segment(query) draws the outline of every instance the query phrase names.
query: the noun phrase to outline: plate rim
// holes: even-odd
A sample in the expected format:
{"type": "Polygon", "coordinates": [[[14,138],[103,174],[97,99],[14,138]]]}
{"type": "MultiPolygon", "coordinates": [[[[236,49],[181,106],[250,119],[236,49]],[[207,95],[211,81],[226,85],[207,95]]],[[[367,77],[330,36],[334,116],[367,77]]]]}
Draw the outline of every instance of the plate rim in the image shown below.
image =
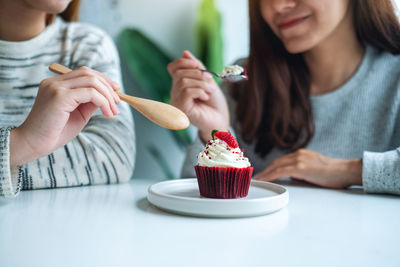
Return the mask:
{"type": "Polygon", "coordinates": [[[149,203],[159,209],[169,213],[193,217],[224,218],[240,218],[262,216],[280,211],[288,205],[289,201],[289,193],[287,188],[278,184],[262,181],[252,179],[252,183],[271,186],[274,188],[263,188],[266,190],[270,190],[278,194],[275,196],[270,196],[251,199],[246,199],[242,198],[236,199],[224,199],[202,198],[185,197],[162,193],[157,192],[151,189],[163,183],[187,183],[191,184],[196,183],[196,178],[180,178],[182,179],[170,180],[166,180],[158,182],[149,186],[148,191],[147,199],[149,203]],[[180,207],[183,200],[190,204],[195,205],[205,206],[214,204],[221,209],[219,212],[206,212],[201,209],[197,211],[191,210],[190,211],[185,208],[180,207]],[[245,205],[249,205],[257,208],[246,211],[240,211],[240,209],[236,212],[225,210],[231,204],[239,205],[238,207],[245,205]],[[276,207],[268,206],[267,203],[276,203],[276,207]],[[264,203],[269,207],[267,208],[259,208],[264,203]],[[167,202],[175,204],[171,206],[167,202]]]}
{"type": "Polygon", "coordinates": [[[275,190],[268,189],[278,194],[275,196],[271,196],[263,197],[252,199],[239,198],[235,199],[228,199],[206,198],[194,198],[179,196],[175,196],[168,194],[154,191],[154,187],[166,183],[181,183],[179,182],[192,183],[198,179],[194,178],[180,178],[178,179],[161,181],[151,185],[148,188],[148,195],[151,194],[161,197],[175,200],[179,199],[180,200],[199,201],[204,202],[214,202],[218,201],[226,203],[229,202],[236,202],[240,201],[253,202],[259,202],[267,199],[272,200],[276,198],[281,198],[285,195],[289,195],[288,189],[278,184],[273,183],[269,182],[256,180],[252,179],[250,184],[254,183],[265,184],[283,190],[282,192],[278,192],[275,190]]]}

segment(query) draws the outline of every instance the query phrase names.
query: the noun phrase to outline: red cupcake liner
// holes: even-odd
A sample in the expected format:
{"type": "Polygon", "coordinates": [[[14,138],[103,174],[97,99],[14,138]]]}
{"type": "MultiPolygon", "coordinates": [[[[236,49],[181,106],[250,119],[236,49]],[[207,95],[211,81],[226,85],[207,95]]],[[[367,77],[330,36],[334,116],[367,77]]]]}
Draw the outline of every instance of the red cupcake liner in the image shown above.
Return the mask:
{"type": "Polygon", "coordinates": [[[251,178],[253,171],[253,167],[242,168],[222,167],[215,167],[195,166],[196,174],[200,192],[200,195],[209,198],[229,199],[246,197],[248,194],[251,178]]]}

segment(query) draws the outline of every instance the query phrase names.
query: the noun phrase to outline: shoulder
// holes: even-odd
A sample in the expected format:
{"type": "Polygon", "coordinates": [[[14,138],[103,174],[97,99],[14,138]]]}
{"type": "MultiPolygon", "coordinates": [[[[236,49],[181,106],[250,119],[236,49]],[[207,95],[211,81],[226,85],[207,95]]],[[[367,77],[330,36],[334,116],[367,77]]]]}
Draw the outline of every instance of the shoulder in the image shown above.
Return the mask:
{"type": "Polygon", "coordinates": [[[383,106],[390,106],[392,111],[396,113],[400,112],[400,55],[381,50],[371,46],[367,52],[371,63],[369,70],[363,84],[365,85],[364,90],[367,91],[369,96],[374,96],[375,101],[383,106]]]}
{"type": "Polygon", "coordinates": [[[371,67],[372,65],[372,70],[376,73],[386,76],[392,76],[392,78],[399,77],[400,71],[400,54],[393,54],[387,51],[381,50],[376,48],[372,46],[368,46],[367,48],[369,56],[372,62],[371,67]]]}
{"type": "Polygon", "coordinates": [[[363,82],[366,88],[369,88],[374,91],[373,94],[385,95],[390,98],[400,99],[400,54],[393,54],[387,51],[381,50],[371,46],[368,46],[366,52],[368,64],[368,69],[365,75],[363,82]],[[376,90],[378,88],[381,90],[376,90]]]}
{"type": "Polygon", "coordinates": [[[80,66],[87,66],[95,69],[105,65],[119,65],[118,53],[114,43],[110,36],[107,33],[95,26],[84,22],[64,22],[61,18],[57,18],[59,23],[61,24],[61,28],[63,45],[67,53],[69,60],[70,68],[76,68],[80,66]]]}
{"type": "Polygon", "coordinates": [[[57,17],[58,22],[61,26],[64,38],[67,38],[73,42],[79,42],[81,43],[87,41],[99,41],[107,39],[109,40],[111,39],[106,32],[95,26],[88,23],[82,22],[66,22],[61,18],[57,17]]]}
{"type": "Polygon", "coordinates": [[[64,22],[61,18],[57,18],[61,26],[62,39],[67,49],[70,49],[71,52],[76,53],[82,52],[83,53],[91,52],[95,52],[107,54],[108,53],[115,54],[116,51],[114,43],[110,36],[105,32],[101,29],[93,25],[87,23],[81,22],[64,22]]]}

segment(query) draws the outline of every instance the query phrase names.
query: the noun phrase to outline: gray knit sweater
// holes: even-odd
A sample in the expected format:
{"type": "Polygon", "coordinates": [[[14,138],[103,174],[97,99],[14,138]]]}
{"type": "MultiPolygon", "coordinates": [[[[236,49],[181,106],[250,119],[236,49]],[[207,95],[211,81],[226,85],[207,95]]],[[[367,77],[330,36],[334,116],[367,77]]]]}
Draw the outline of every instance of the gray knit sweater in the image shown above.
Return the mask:
{"type": "Polygon", "coordinates": [[[44,79],[55,75],[48,70],[48,66],[53,62],[57,62],[67,66],[72,69],[82,66],[87,66],[104,73],[117,83],[121,84],[120,70],[118,54],[112,41],[103,31],[83,23],[67,23],[58,18],[39,35],[30,40],[22,42],[12,42],[0,41],[0,197],[15,197],[21,189],[30,189],[114,183],[129,180],[132,174],[135,154],[135,146],[133,122],[129,106],[125,103],[118,104],[121,114],[111,119],[105,117],[97,110],[79,135],[65,146],[58,149],[49,155],[15,168],[10,168],[9,161],[9,137],[11,127],[19,126],[27,117],[34,103],[40,82],[44,79]]]}
{"type": "MultiPolygon", "coordinates": [[[[364,191],[372,193],[385,193],[400,194],[400,56],[396,56],[389,53],[380,51],[368,45],[365,55],[355,74],[341,87],[329,93],[311,97],[315,127],[315,135],[306,148],[322,153],[327,156],[342,158],[363,158],[362,178],[364,191]]],[[[263,159],[254,153],[254,143],[248,145],[239,134],[237,137],[240,145],[254,168],[255,173],[262,171],[270,162],[286,153],[276,148],[263,159]]],[[[182,177],[195,177],[193,166],[196,164],[196,155],[203,149],[204,145],[198,137],[193,144],[188,148],[185,162],[182,171],[182,177]]],[[[232,125],[234,131],[237,132],[238,126],[233,120],[232,125]]],[[[228,98],[231,112],[235,103],[228,98]]]]}

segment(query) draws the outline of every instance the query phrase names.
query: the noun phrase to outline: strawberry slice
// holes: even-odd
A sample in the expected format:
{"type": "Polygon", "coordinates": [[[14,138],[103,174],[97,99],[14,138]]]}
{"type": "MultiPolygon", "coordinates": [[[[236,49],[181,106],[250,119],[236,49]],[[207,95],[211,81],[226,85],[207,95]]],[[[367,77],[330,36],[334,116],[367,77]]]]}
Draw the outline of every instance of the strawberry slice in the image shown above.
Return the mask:
{"type": "Polygon", "coordinates": [[[214,130],[213,129],[212,134],[213,139],[218,138],[227,143],[229,147],[233,148],[237,148],[238,147],[238,143],[234,136],[233,136],[228,132],[226,132],[214,130]]]}

